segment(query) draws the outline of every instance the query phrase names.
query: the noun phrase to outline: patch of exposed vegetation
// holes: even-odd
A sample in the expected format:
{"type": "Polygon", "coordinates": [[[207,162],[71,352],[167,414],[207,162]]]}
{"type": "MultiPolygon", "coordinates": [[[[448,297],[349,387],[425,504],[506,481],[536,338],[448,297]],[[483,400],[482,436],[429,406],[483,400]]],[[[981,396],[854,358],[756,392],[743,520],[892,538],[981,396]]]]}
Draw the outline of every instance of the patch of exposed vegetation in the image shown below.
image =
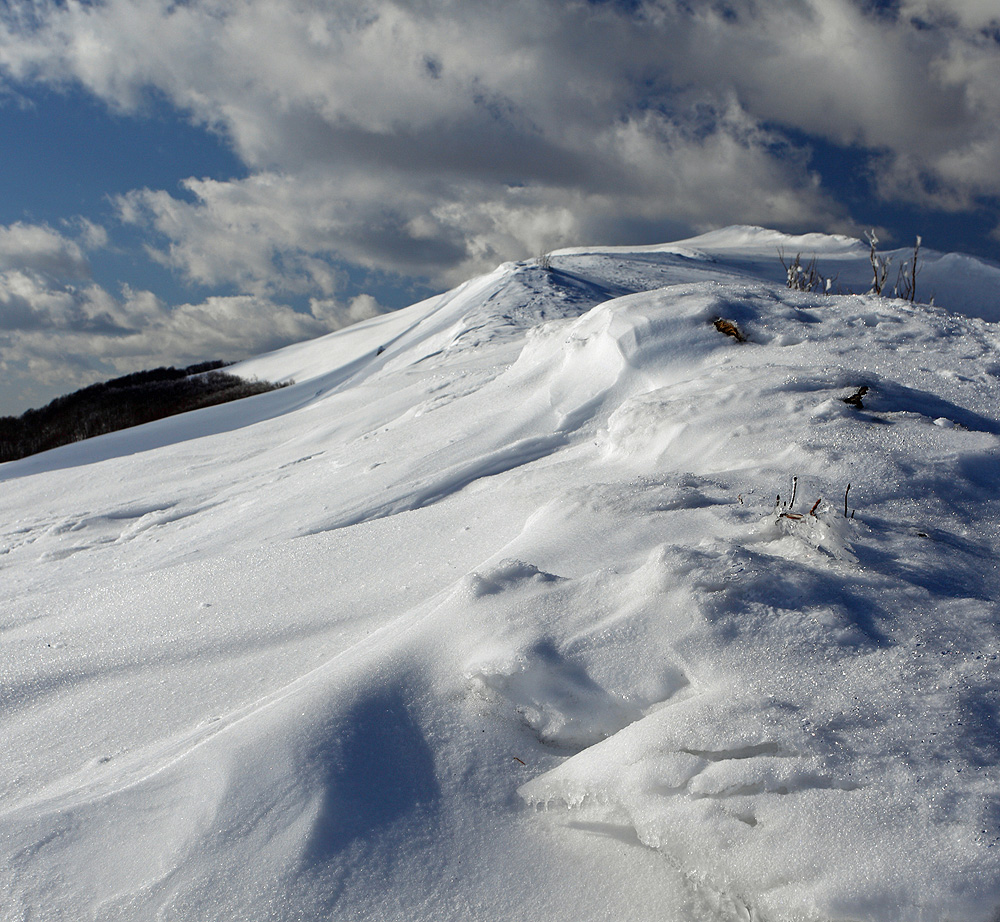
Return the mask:
{"type": "Polygon", "coordinates": [[[720,332],[735,339],[739,342],[747,342],[746,337],[733,321],[720,317],[714,319],[713,323],[716,329],[720,332]]]}

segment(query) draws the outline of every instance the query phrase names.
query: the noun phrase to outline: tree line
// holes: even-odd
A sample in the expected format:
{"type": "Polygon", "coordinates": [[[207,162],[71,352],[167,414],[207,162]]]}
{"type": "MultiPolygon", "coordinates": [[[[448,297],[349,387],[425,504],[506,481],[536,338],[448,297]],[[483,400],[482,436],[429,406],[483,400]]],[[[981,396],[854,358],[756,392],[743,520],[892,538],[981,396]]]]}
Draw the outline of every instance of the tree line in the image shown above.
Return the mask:
{"type": "Polygon", "coordinates": [[[92,385],[56,399],[40,409],[31,409],[19,416],[0,417],[0,462],[10,461],[63,445],[189,411],[270,391],[286,385],[263,381],[249,381],[221,371],[227,364],[221,360],[192,365],[185,368],[163,367],[134,373],[92,385]]]}

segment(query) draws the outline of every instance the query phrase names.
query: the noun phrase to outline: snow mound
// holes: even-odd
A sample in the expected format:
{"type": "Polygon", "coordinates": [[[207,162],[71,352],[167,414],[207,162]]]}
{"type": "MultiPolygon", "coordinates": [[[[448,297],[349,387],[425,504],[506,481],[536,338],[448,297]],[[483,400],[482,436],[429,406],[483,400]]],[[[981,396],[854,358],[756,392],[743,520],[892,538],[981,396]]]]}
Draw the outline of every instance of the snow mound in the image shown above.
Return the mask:
{"type": "Polygon", "coordinates": [[[803,249],[863,280],[867,252],[848,239],[733,228],[661,248],[560,250],[546,267],[518,262],[408,309],[243,364],[240,373],[296,382],[284,389],[0,466],[0,630],[3,639],[0,787],[0,916],[13,919],[593,919],[683,922],[992,922],[1000,909],[1000,570],[1000,333],[987,317],[996,269],[927,252],[926,280],[937,265],[956,295],[953,304],[789,292],[772,248],[803,249]]]}

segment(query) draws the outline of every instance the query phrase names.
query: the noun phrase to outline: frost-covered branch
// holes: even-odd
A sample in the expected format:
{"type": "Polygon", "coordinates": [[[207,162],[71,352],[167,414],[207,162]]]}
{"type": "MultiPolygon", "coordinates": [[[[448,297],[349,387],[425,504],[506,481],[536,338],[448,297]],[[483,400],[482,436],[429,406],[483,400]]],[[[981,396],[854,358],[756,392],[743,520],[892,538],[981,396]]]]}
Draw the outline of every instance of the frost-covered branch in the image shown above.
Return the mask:
{"type": "Polygon", "coordinates": [[[912,257],[902,263],[899,269],[895,293],[899,298],[913,302],[916,298],[916,282],[918,270],[918,261],[919,251],[922,241],[922,237],[918,235],[915,242],[912,257]]]}
{"type": "Polygon", "coordinates": [[[832,286],[833,279],[824,277],[818,270],[815,256],[805,267],[801,261],[801,253],[796,254],[795,259],[787,263],[783,249],[779,249],[778,255],[786,276],[786,287],[792,290],[810,292],[821,291],[825,293],[830,293],[832,286]]]}
{"type": "Polygon", "coordinates": [[[877,253],[878,238],[873,228],[864,235],[870,246],[870,260],[873,271],[873,279],[870,293],[881,296],[887,279],[892,259],[888,256],[883,256],[877,253]]]}

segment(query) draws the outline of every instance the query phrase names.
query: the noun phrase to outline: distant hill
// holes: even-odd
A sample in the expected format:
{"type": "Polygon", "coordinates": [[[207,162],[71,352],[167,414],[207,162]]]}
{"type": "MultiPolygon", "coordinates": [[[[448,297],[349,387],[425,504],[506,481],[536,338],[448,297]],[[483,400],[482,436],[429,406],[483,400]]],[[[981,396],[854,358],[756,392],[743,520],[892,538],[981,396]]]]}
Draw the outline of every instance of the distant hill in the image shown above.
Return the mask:
{"type": "Polygon", "coordinates": [[[42,408],[29,410],[17,417],[0,417],[0,462],[11,461],[63,445],[189,411],[267,392],[285,386],[265,381],[247,380],[219,370],[228,364],[221,360],[192,365],[185,368],[164,367],[138,372],[86,387],[73,393],[57,398],[42,408]]]}

